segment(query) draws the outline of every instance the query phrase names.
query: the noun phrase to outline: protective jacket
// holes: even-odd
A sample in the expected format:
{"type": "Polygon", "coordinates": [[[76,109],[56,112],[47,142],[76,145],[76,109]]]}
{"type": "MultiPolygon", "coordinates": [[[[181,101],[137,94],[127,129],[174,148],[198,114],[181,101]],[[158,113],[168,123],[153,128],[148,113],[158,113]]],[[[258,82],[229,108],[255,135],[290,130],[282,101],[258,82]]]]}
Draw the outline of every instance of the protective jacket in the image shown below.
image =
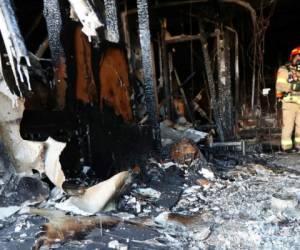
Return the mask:
{"type": "Polygon", "coordinates": [[[283,150],[288,150],[292,148],[294,143],[295,147],[300,149],[300,90],[295,91],[292,89],[296,89],[292,86],[296,86],[300,81],[300,72],[296,70],[296,68],[289,64],[280,67],[277,74],[276,87],[276,96],[281,98],[282,102],[282,123],[281,146],[283,150]],[[293,144],[292,135],[295,128],[295,133],[294,142],[293,144]]]}
{"type": "Polygon", "coordinates": [[[296,103],[300,104],[300,92],[298,91],[293,91],[291,87],[292,83],[296,82],[300,82],[300,72],[296,70],[296,68],[289,64],[282,66],[278,70],[277,74],[276,87],[276,95],[278,98],[282,98],[282,102],[287,102],[296,103]]]}

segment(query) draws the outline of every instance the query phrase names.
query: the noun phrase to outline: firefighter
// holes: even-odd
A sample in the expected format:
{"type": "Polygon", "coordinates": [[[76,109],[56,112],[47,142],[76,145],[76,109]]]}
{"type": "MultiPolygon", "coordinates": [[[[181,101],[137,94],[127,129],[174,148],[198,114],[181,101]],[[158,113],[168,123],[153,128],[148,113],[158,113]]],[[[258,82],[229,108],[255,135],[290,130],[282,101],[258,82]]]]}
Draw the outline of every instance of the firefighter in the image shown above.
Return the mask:
{"type": "Polygon", "coordinates": [[[300,150],[300,46],[291,51],[289,63],[279,68],[277,73],[276,88],[276,95],[278,99],[282,102],[282,117],[283,125],[282,123],[281,146],[283,151],[288,152],[296,152],[300,150]],[[294,146],[292,138],[293,133],[295,127],[294,146]]]}

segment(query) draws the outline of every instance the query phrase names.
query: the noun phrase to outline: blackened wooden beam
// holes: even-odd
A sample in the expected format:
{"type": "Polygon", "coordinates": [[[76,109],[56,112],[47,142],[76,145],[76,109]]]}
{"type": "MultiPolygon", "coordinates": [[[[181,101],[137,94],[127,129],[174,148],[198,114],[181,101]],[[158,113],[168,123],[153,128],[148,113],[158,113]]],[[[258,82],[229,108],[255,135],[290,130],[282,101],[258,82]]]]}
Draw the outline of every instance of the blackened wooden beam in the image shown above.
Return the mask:
{"type": "Polygon", "coordinates": [[[225,28],[234,34],[234,77],[235,81],[234,86],[234,98],[235,114],[235,118],[234,116],[235,122],[235,126],[237,129],[238,123],[238,119],[240,111],[240,107],[239,109],[240,103],[240,78],[239,55],[239,37],[237,31],[234,29],[226,26],[225,28]]]}
{"type": "Polygon", "coordinates": [[[144,76],[145,92],[145,98],[150,125],[152,126],[152,133],[153,137],[156,147],[160,147],[160,129],[157,115],[156,96],[154,85],[153,74],[152,62],[153,58],[151,52],[151,40],[149,24],[148,4],[147,0],[137,0],[138,20],[139,34],[142,56],[142,63],[144,76]]]}
{"type": "Polygon", "coordinates": [[[66,65],[65,63],[66,59],[64,50],[61,41],[61,33],[63,25],[63,21],[60,2],[59,0],[44,0],[44,7],[43,12],[46,22],[48,34],[49,46],[51,54],[53,69],[54,67],[54,78],[52,84],[56,89],[56,108],[60,110],[64,109],[65,105],[66,97],[66,90],[67,86],[66,77],[66,65]]]}
{"type": "Polygon", "coordinates": [[[172,101],[171,90],[170,91],[171,86],[169,78],[169,69],[168,56],[165,38],[166,34],[166,20],[163,20],[161,27],[161,54],[162,66],[162,70],[161,74],[162,74],[164,90],[166,103],[165,108],[165,112],[166,114],[165,119],[171,120],[172,119],[171,106],[172,101]]]}
{"type": "Polygon", "coordinates": [[[118,17],[117,12],[116,1],[114,0],[104,0],[105,9],[106,35],[106,39],[111,42],[118,43],[119,41],[119,34],[118,17]]]}
{"type": "Polygon", "coordinates": [[[54,67],[58,65],[59,65],[60,59],[61,57],[65,57],[65,55],[61,41],[60,36],[62,28],[62,19],[59,1],[57,0],[44,0],[44,8],[43,12],[46,22],[48,34],[49,44],[52,60],[54,67]]]}
{"type": "Polygon", "coordinates": [[[218,105],[217,107],[219,110],[221,122],[223,128],[224,134],[226,140],[233,138],[233,112],[232,107],[233,105],[232,100],[231,81],[230,58],[230,48],[228,42],[228,35],[224,31],[217,28],[215,29],[216,39],[217,63],[218,79],[218,105]]]}

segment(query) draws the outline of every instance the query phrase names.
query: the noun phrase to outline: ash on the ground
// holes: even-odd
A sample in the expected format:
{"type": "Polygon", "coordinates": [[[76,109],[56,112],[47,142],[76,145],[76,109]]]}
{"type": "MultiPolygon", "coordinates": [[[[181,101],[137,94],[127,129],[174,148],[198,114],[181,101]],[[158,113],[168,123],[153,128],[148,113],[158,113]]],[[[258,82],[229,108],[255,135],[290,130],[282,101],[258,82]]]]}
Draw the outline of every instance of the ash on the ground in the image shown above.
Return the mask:
{"type": "MultiPolygon", "coordinates": [[[[300,249],[300,208],[299,204],[300,196],[300,175],[297,168],[300,160],[300,155],[284,155],[276,153],[271,155],[259,154],[244,157],[240,154],[223,156],[214,155],[212,163],[196,159],[189,165],[170,162],[157,162],[150,158],[147,165],[142,166],[142,176],[134,182],[130,190],[119,199],[114,210],[108,213],[127,219],[147,219],[152,221],[152,225],[147,224],[143,227],[136,225],[122,223],[113,228],[105,229],[97,227],[88,231],[80,238],[74,238],[64,242],[59,241],[50,248],[61,249],[300,249]]],[[[11,210],[7,217],[3,217],[0,224],[0,241],[3,249],[29,249],[33,246],[41,226],[47,221],[42,217],[19,213],[13,210],[13,206],[23,206],[20,202],[15,204],[11,203],[6,191],[5,201],[2,206],[9,204],[11,210]]],[[[50,207],[56,202],[52,198],[35,206],[50,207]]],[[[33,198],[39,197],[37,189],[44,186],[35,184],[36,189],[33,198]]],[[[45,198],[45,188],[40,194],[45,198]]],[[[12,195],[13,201],[16,197],[12,195]]]]}

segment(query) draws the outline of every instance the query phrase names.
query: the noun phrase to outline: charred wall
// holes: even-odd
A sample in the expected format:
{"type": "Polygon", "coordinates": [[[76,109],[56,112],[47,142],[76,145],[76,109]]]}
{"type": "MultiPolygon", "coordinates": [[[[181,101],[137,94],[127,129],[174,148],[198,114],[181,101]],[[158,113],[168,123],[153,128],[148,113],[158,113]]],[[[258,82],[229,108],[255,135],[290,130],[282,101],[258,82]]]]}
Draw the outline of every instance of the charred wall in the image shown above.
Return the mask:
{"type": "MultiPolygon", "coordinates": [[[[274,90],[275,73],[278,66],[285,61],[291,48],[298,44],[297,21],[297,11],[299,3],[290,0],[266,1],[148,1],[151,50],[151,72],[147,71],[149,81],[145,84],[145,64],[142,51],[144,44],[140,44],[139,22],[136,1],[119,1],[117,5],[118,21],[120,33],[120,42],[107,41],[104,29],[97,30],[98,39],[90,40],[81,30],[79,23],[69,18],[70,11],[68,1],[60,1],[62,17],[62,32],[55,30],[63,47],[65,58],[53,66],[53,52],[46,40],[54,34],[47,34],[47,20],[43,17],[44,6],[43,1],[25,1],[14,0],[14,5],[22,34],[29,50],[39,58],[31,57],[34,64],[31,74],[32,90],[23,89],[26,99],[26,108],[21,126],[21,135],[28,140],[44,140],[49,136],[70,143],[61,158],[67,169],[79,168],[86,165],[92,165],[98,174],[104,178],[113,164],[118,165],[124,155],[133,154],[133,158],[141,152],[150,151],[144,139],[151,141],[151,123],[166,120],[176,123],[183,121],[191,127],[209,132],[221,141],[236,140],[241,136],[240,131],[251,127],[255,130],[266,127],[263,116],[271,116],[277,112],[274,90]],[[268,87],[272,89],[268,96],[261,95],[262,89],[268,87]],[[147,99],[147,89],[153,88],[153,98],[147,99]],[[139,138],[136,142],[129,141],[132,136],[139,138]],[[57,84],[65,81],[67,87],[57,84]],[[150,100],[154,106],[148,106],[150,100]],[[157,111],[150,108],[157,106],[157,111]]],[[[94,1],[100,20],[104,20],[104,2],[94,1]]],[[[277,125],[268,124],[271,129],[277,125]]]]}

